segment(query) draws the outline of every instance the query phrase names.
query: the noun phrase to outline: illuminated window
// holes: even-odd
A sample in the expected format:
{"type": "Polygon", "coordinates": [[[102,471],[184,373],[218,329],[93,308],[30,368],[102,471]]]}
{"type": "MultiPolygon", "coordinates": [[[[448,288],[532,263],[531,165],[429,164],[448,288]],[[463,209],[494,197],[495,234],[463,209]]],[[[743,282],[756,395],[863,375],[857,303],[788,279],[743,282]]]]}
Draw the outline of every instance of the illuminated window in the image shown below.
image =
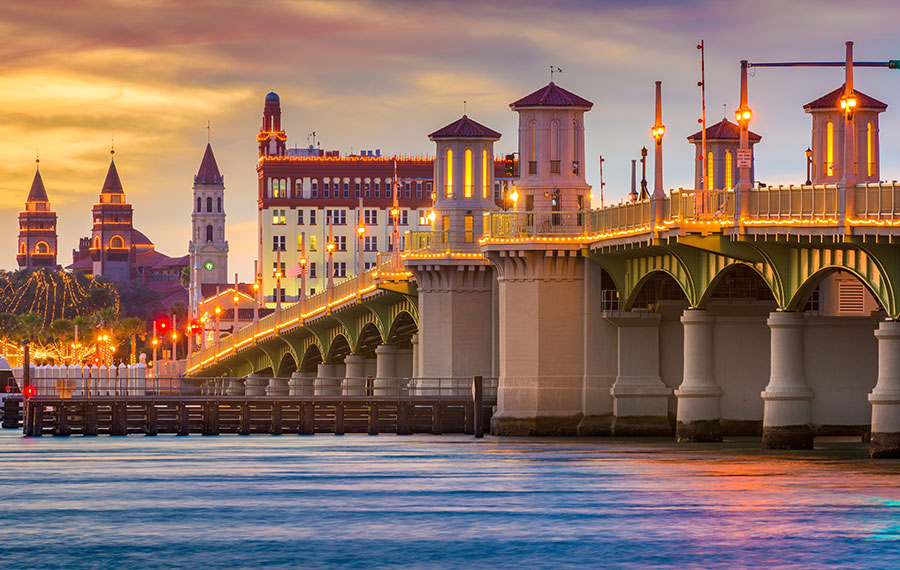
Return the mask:
{"type": "Polygon", "coordinates": [[[124,239],[120,236],[116,235],[111,238],[109,244],[110,248],[120,249],[124,248],[124,243],[125,245],[124,239]]]}
{"type": "Polygon", "coordinates": [[[272,225],[284,225],[286,222],[285,209],[272,209],[273,214],[272,225]]]}
{"type": "Polygon", "coordinates": [[[559,122],[555,120],[551,122],[551,152],[550,161],[558,161],[559,159],[560,136],[559,127],[559,122]]]}
{"type": "Polygon", "coordinates": [[[93,248],[96,249],[100,249],[100,240],[99,236],[95,236],[93,242],[93,248]]]}
{"type": "Polygon", "coordinates": [[[572,144],[573,152],[573,163],[578,163],[579,159],[578,137],[577,122],[573,120],[572,124],[573,140],[573,146],[572,144]]]}
{"type": "Polygon", "coordinates": [[[874,125],[870,120],[867,124],[867,150],[868,172],[868,176],[875,176],[874,140],[874,125]]]}
{"type": "Polygon", "coordinates": [[[536,123],[532,120],[530,132],[531,152],[530,157],[530,161],[536,161],[536,123]]]}
{"type": "Polygon", "coordinates": [[[483,198],[487,199],[489,195],[489,178],[488,174],[489,162],[488,153],[486,149],[484,149],[482,157],[482,190],[483,198]]]}
{"type": "Polygon", "coordinates": [[[732,154],[730,150],[726,150],[725,155],[725,189],[733,189],[733,169],[732,154]]]}
{"type": "Polygon", "coordinates": [[[317,251],[317,237],[316,235],[313,235],[309,236],[309,250],[315,252],[313,251],[317,251]]]}
{"type": "Polygon", "coordinates": [[[827,176],[834,176],[834,129],[833,124],[830,120],[826,126],[826,157],[825,170],[827,176]]]}
{"type": "Polygon", "coordinates": [[[707,158],[707,180],[706,189],[713,189],[714,179],[714,164],[713,153],[709,151],[707,158]]]}
{"type": "Polygon", "coordinates": [[[466,215],[464,219],[465,241],[469,243],[473,242],[473,237],[474,217],[471,215],[466,215]]]}
{"type": "Polygon", "coordinates": [[[452,197],[452,193],[453,175],[452,171],[453,163],[453,155],[452,150],[448,148],[446,152],[445,165],[445,196],[449,198],[452,197]]]}
{"type": "Polygon", "coordinates": [[[466,149],[465,154],[465,175],[464,198],[471,198],[473,193],[473,174],[472,153],[471,149],[466,149]]]}

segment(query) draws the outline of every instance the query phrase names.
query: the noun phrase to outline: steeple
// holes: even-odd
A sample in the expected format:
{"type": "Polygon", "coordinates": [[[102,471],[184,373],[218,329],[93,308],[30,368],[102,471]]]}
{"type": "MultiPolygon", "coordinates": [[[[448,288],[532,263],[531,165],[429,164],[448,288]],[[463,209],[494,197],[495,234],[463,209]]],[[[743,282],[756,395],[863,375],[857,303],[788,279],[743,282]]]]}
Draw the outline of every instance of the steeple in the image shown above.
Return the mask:
{"type": "Polygon", "coordinates": [[[223,182],[223,178],[219,170],[210,144],[208,143],[205,151],[197,174],[194,180],[195,183],[204,184],[219,184],[223,182]]]}
{"type": "MultiPolygon", "coordinates": [[[[101,193],[123,193],[123,188],[115,165],[114,156],[111,160],[107,175],[103,185],[101,193]]],[[[114,151],[111,151],[111,155],[114,155],[114,151]]]]}
{"type": "Polygon", "coordinates": [[[36,170],[29,194],[28,195],[27,202],[49,202],[48,196],[45,189],[40,172],[38,167],[36,170]]]}

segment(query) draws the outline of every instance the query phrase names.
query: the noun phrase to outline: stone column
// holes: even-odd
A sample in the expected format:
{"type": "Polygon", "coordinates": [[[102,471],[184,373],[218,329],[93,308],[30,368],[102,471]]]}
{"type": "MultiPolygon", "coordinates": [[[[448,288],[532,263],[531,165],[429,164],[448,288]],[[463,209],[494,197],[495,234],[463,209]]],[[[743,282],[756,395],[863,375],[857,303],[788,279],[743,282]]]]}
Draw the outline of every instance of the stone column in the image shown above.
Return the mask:
{"type": "Polygon", "coordinates": [[[240,379],[230,379],[228,387],[226,390],[226,395],[233,396],[241,396],[245,395],[244,380],[240,379]]]}
{"type": "Polygon", "coordinates": [[[278,377],[271,377],[265,390],[267,396],[287,396],[289,393],[288,378],[278,377]]]}
{"type": "Polygon", "coordinates": [[[314,394],[317,396],[341,396],[341,379],[336,377],[335,365],[332,363],[327,363],[323,362],[318,365],[317,370],[317,376],[314,380],[314,394]]]}
{"type": "Polygon", "coordinates": [[[886,321],[880,323],[875,333],[878,343],[878,376],[876,385],[868,397],[872,406],[871,442],[870,457],[875,458],[900,458],[900,321],[886,321]]]}
{"type": "Polygon", "coordinates": [[[699,442],[722,441],[719,404],[722,391],[715,378],[715,355],[714,332],[715,318],[703,310],[686,309],[681,318],[684,330],[683,348],[684,354],[683,381],[675,393],[678,400],[677,411],[676,440],[680,442],[694,441],[699,442]]]}
{"type": "Polygon", "coordinates": [[[770,372],[769,383],[761,394],[764,404],[763,433],[762,446],[768,449],[811,449],[813,445],[813,433],[811,427],[811,401],[814,395],[806,380],[805,369],[804,316],[797,312],[771,312],[767,322],[770,328],[770,372]]]}
{"type": "Polygon", "coordinates": [[[659,373],[659,324],[662,316],[656,313],[636,312],[612,313],[604,317],[618,327],[618,374],[610,392],[613,399],[613,421],[611,430],[612,436],[660,436],[671,435],[672,430],[668,420],[668,398],[672,391],[662,382],[659,373]]]}
{"type": "Polygon", "coordinates": [[[419,338],[418,334],[414,334],[411,336],[412,352],[412,378],[417,378],[421,376],[419,369],[419,338]]]}
{"type": "Polygon", "coordinates": [[[245,396],[260,396],[265,395],[265,387],[268,381],[266,377],[258,373],[252,373],[245,378],[245,396]]]}
{"type": "Polygon", "coordinates": [[[289,394],[291,396],[312,396],[314,393],[314,376],[307,372],[295,371],[288,382],[289,394]]]}
{"type": "Polygon", "coordinates": [[[366,356],[358,354],[349,354],[344,358],[345,370],[345,375],[343,387],[343,394],[349,396],[362,396],[366,395],[366,376],[365,372],[366,362],[366,356]]]}
{"type": "Polygon", "coordinates": [[[394,396],[399,394],[399,378],[397,372],[397,356],[398,350],[396,345],[383,344],[376,347],[375,353],[376,359],[375,396],[394,396]]]}

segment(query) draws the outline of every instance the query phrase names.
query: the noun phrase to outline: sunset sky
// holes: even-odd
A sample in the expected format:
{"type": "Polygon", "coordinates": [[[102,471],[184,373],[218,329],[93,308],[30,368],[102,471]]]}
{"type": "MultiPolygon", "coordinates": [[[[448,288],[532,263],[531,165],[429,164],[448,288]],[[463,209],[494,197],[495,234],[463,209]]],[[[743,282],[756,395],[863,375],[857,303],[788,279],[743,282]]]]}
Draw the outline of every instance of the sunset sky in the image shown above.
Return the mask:
{"type": "MultiPolygon", "coordinates": [[[[469,116],[504,134],[495,149],[498,155],[516,150],[516,117],[507,104],[547,83],[551,64],[563,69],[555,81],[596,104],[586,117],[588,183],[598,183],[598,156],[603,154],[607,202],[624,198],[630,185],[630,160],[652,141],[654,80],[663,80],[666,187],[692,186],[692,154],[685,137],[697,131],[700,109],[698,40],[706,40],[708,123],[720,121],[724,105],[731,120],[738,99],[739,61],[843,60],[845,40],[855,40],[856,60],[900,59],[896,27],[900,10],[896,2],[764,1],[745,2],[476,1],[312,1],[220,2],[148,0],[4,1],[0,7],[0,201],[0,268],[15,268],[16,217],[30,186],[38,147],[43,178],[59,221],[60,263],[68,265],[78,237],[90,235],[90,210],[106,174],[111,137],[115,142],[117,168],[135,212],[135,223],[166,255],[186,255],[190,232],[191,184],[201,159],[210,121],[212,145],[225,180],[231,270],[251,279],[256,237],[256,142],[264,96],[270,89],[280,93],[289,146],[306,144],[308,134],[315,130],[323,147],[343,151],[380,148],[384,153],[433,154],[426,134],[460,117],[467,99],[469,116]]],[[[751,129],[764,137],[755,154],[757,179],[772,184],[804,181],[810,121],[801,106],[843,83],[843,69],[759,69],[750,80],[751,129]]],[[[855,87],[889,104],[881,123],[882,177],[900,179],[900,71],[857,69],[855,87]]]]}

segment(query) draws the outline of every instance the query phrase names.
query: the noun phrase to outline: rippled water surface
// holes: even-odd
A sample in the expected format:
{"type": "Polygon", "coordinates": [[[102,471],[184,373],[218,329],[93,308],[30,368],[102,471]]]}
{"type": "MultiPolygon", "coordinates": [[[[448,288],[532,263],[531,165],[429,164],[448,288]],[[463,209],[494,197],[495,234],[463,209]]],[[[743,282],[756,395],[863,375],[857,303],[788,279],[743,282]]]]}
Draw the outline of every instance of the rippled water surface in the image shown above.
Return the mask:
{"type": "Polygon", "coordinates": [[[0,568],[13,568],[652,568],[821,567],[900,568],[900,462],[866,460],[861,444],[826,442],[816,452],[761,452],[758,440],[710,446],[688,446],[649,440],[543,440],[441,436],[282,436],[25,438],[12,429],[0,432],[0,568]]]}

